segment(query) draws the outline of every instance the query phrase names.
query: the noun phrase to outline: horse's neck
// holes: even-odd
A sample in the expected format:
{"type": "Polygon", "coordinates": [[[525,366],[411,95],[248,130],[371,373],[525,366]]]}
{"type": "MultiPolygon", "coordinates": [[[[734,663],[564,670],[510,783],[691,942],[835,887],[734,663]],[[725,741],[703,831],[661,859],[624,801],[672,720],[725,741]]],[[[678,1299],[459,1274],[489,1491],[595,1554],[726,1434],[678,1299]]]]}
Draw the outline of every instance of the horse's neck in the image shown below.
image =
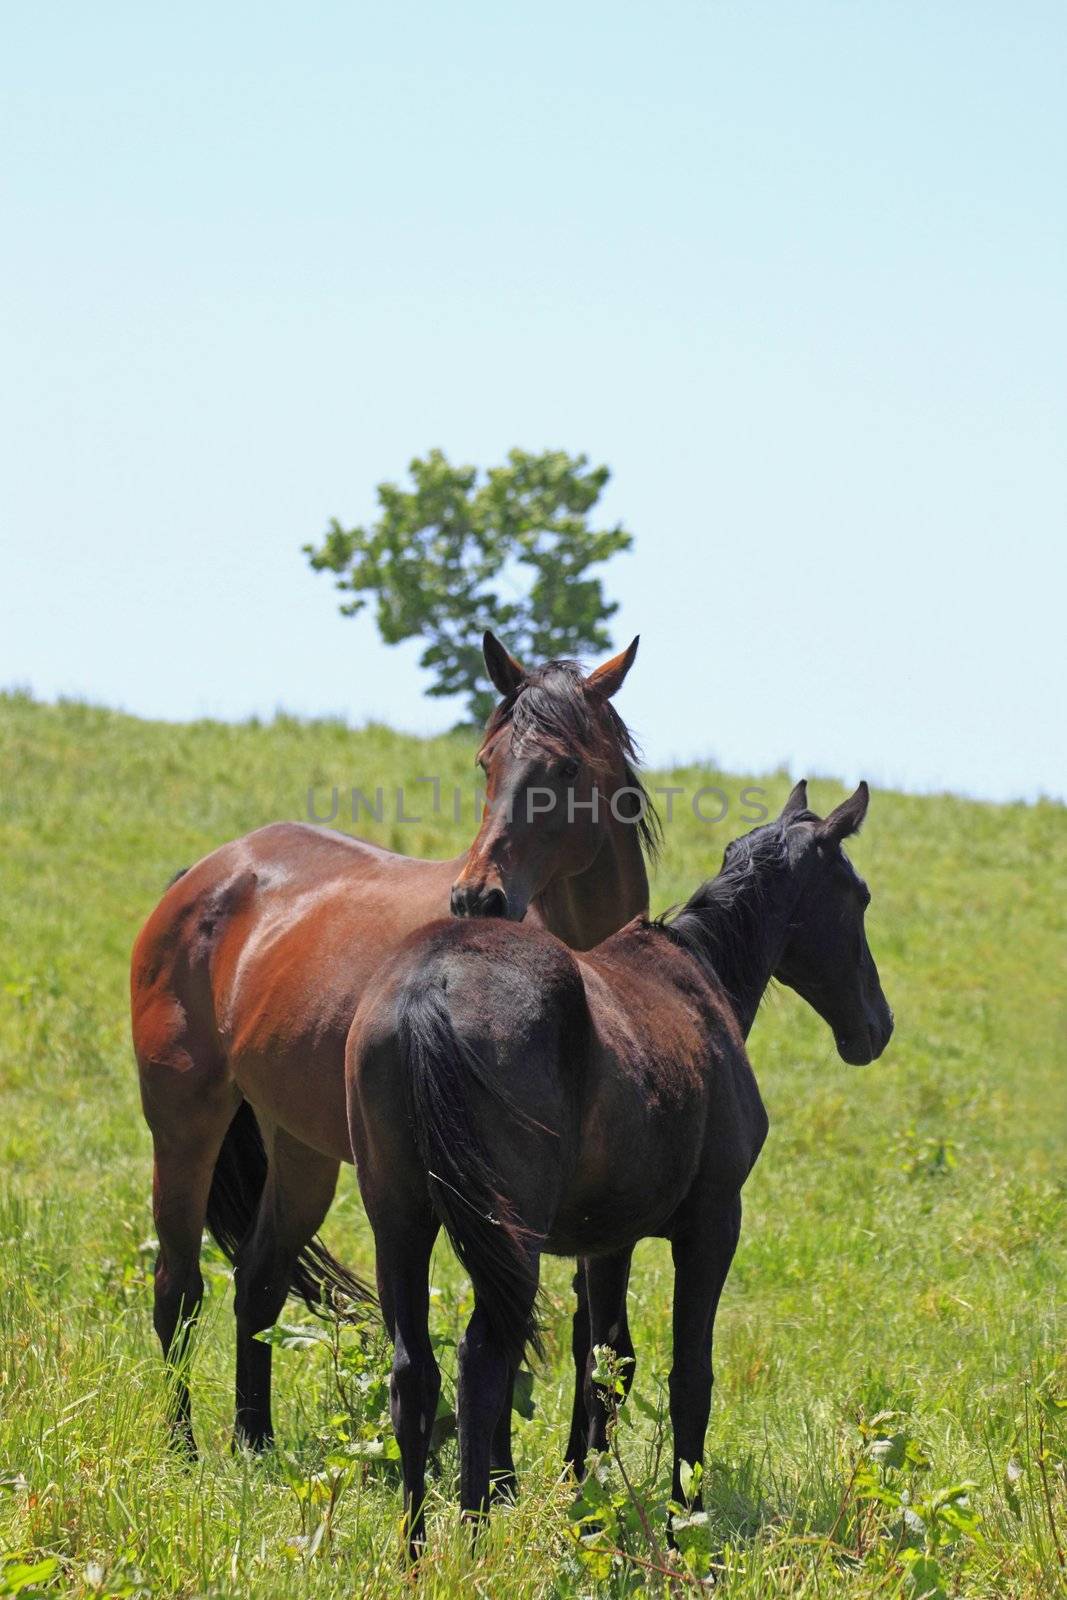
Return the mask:
{"type": "Polygon", "coordinates": [[[697,940],[704,956],[731,997],[742,1034],[748,1036],[767,987],[784,948],[795,903],[794,885],[788,877],[778,878],[771,893],[761,875],[757,873],[733,891],[728,899],[718,903],[714,896],[697,914],[701,928],[697,940]]]}
{"type": "Polygon", "coordinates": [[[613,818],[603,843],[591,865],[579,874],[550,883],[531,905],[531,916],[573,949],[591,949],[636,916],[647,913],[649,897],[648,879],[638,825],[613,818]]]}

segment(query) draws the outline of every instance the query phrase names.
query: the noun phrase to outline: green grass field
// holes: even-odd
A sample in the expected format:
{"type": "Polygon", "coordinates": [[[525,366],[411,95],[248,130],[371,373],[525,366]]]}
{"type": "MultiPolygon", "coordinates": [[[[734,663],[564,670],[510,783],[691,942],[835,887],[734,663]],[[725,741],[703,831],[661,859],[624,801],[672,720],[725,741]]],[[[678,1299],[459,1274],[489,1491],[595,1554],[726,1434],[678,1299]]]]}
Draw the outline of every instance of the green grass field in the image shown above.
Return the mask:
{"type": "MultiPolygon", "coordinates": [[[[569,1264],[547,1267],[547,1362],[534,1376],[532,1416],[516,1421],[522,1500],[498,1516],[473,1556],[454,1508],[455,1444],[445,1437],[431,1503],[432,1556],[414,1576],[399,1565],[399,1486],[382,1412],[387,1353],[374,1327],[334,1335],[292,1305],[276,1363],[278,1451],[260,1461],[231,1456],[232,1322],[228,1268],[208,1251],[208,1294],[193,1372],[201,1461],[185,1469],[164,1444],[165,1385],[151,1324],[149,1152],[128,1036],[127,979],[130,942],[175,869],[265,820],[304,816],[308,785],[392,785],[434,770],[470,790],[472,744],[458,735],[428,744],[374,728],[355,733],[338,724],[160,725],[73,704],[50,708],[10,694],[0,710],[0,1594],[566,1596],[715,1591],[729,1597],[901,1595],[1047,1597],[1064,1593],[1067,1537],[1067,1053],[1065,1049],[1067,814],[1060,805],[1000,806],[875,792],[866,829],[850,852],[875,894],[867,928],[898,1026],[885,1058],[866,1070],[843,1066],[823,1025],[789,992],[771,992],[749,1044],[771,1119],[771,1136],[747,1189],[743,1239],[720,1311],[703,1519],[680,1531],[687,1577],[663,1577],[667,1459],[663,1439],[671,1289],[668,1249],[657,1241],[639,1247],[632,1295],[638,1378],[615,1432],[622,1463],[607,1457],[582,1498],[559,1475],[569,1404],[569,1264]]],[[[707,827],[678,807],[653,891],[657,908],[678,900],[715,869],[735,822],[707,827]]],[[[444,1242],[435,1254],[435,1315],[447,1396],[469,1290],[444,1242]]],[[[470,819],[362,826],[362,831],[410,854],[453,854],[474,832],[470,819]]],[[[369,1272],[370,1242],[350,1170],[324,1234],[341,1259],[369,1272]]],[[[670,781],[737,792],[746,779],[690,769],[670,781]]],[[[811,802],[826,811],[844,791],[814,780],[811,802]]],[[[761,780],[777,806],[790,781],[781,773],[761,780]]]]}

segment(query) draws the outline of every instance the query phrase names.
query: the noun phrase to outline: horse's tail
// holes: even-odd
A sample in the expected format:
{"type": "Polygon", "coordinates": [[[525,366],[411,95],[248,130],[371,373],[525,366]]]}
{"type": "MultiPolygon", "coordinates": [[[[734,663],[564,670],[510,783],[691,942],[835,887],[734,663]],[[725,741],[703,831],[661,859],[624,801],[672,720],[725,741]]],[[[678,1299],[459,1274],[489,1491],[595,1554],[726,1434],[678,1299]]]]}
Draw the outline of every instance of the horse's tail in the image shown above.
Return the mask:
{"type": "MultiPolygon", "coordinates": [[[[241,1102],[228,1128],[212,1176],[206,1219],[210,1233],[231,1263],[254,1222],[268,1173],[267,1157],[253,1109],[246,1100],[241,1102]]],[[[312,1312],[333,1316],[348,1301],[375,1304],[374,1292],[336,1260],[316,1236],[301,1250],[291,1275],[290,1292],[303,1298],[312,1312]]]]}
{"type": "Polygon", "coordinates": [[[474,1285],[479,1302],[499,1343],[517,1365],[527,1346],[541,1354],[536,1304],[531,1292],[530,1230],[523,1228],[503,1190],[490,1153],[479,1134],[472,1108],[471,1087],[474,1081],[521,1117],[472,1049],[457,1034],[441,987],[414,978],[403,986],[397,1000],[397,1033],[410,1115],[420,1159],[426,1171],[432,1203],[474,1285]]]}

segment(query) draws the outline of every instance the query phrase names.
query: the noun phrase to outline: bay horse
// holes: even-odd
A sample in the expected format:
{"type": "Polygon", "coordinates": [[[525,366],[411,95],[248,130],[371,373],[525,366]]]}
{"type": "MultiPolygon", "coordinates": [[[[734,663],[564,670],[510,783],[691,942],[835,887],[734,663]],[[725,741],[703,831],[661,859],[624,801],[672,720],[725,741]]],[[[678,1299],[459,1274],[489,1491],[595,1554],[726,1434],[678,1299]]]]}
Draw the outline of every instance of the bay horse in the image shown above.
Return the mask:
{"type": "MultiPolygon", "coordinates": [[[[474,1518],[488,1511],[494,1450],[512,1375],[527,1346],[537,1346],[538,1261],[541,1253],[584,1256],[591,1346],[603,1344],[629,1356],[633,1345],[621,1339],[632,1249],[647,1235],[670,1239],[675,1273],[670,1411],[674,1437],[673,1499],[683,1502],[682,1467],[701,1462],[710,1407],[712,1334],[717,1305],[740,1234],[742,1188],[763,1145],[769,1124],[743,1043],[772,976],[796,990],[830,1026],[843,1060],[862,1065],[882,1054],[894,1024],[863,929],[870,893],[840,848],[868,810],[865,784],[822,821],[808,809],[805,784],[799,783],[778,818],[727,846],[721,871],[666,920],[636,919],[591,951],[574,954],[541,929],[443,921],[417,932],[376,974],[353,1021],[345,1055],[349,1121],[360,1187],[375,1236],[379,1296],[394,1346],[390,1404],[402,1457],[406,1518],[411,1554],[424,1542],[425,1463],[440,1381],[427,1326],[430,1252],[442,1223],[474,1286],[475,1305],[457,1354],[461,1506],[474,1518]]],[[[607,1417],[589,1358],[584,1376],[588,1430],[571,1454],[580,1476],[587,1448],[605,1448],[607,1417]]]]}
{"type": "Polygon", "coordinates": [[[132,1030],[144,1113],[153,1139],[153,1210],[159,1245],[154,1287],[154,1325],[173,1376],[171,1425],[176,1444],[195,1452],[187,1371],[188,1339],[204,1293],[199,1261],[204,1223],[236,1268],[236,1441],[258,1450],[271,1443],[271,1347],[254,1336],[274,1324],[290,1291],[317,1309],[330,1306],[335,1289],[354,1298],[374,1296],[328,1253],[316,1236],[333,1199],[340,1163],[352,1160],[345,1108],[344,1048],[353,1013],[372,972],[413,929],[454,909],[467,917],[524,915],[575,947],[592,946],[649,904],[645,855],[654,853],[657,826],[635,770],[631,736],[610,702],[633,664],[638,641],[588,675],[566,660],[527,670],[488,631],[483,642],[487,671],[502,697],[489,721],[478,759],[486,780],[486,808],[471,850],[451,860],[415,860],[323,827],[291,822],[268,825],[214,851],[174,881],[136,939],[131,968],[132,1030]],[[596,788],[617,801],[595,805],[596,788]]]}

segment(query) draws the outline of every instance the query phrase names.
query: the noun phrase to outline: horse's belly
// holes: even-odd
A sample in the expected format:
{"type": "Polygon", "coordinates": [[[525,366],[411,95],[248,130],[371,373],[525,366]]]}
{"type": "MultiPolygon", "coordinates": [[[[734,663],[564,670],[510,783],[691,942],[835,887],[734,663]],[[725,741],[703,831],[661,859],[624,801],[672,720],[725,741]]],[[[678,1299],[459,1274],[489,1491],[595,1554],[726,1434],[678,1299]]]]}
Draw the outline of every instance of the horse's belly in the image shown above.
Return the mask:
{"type": "Polygon", "coordinates": [[[230,1068],[234,1080],[244,1097],[265,1120],[281,1127],[295,1140],[339,1161],[353,1161],[347,1122],[344,1068],[345,1031],[338,1030],[315,1047],[308,1040],[295,1052],[277,1049],[264,1056],[231,1056],[230,1068]]]}
{"type": "Polygon", "coordinates": [[[700,1164],[702,1138],[680,1136],[669,1139],[652,1137],[626,1150],[607,1151],[591,1161],[588,1149],[554,1222],[546,1246],[549,1253],[564,1255],[594,1255],[625,1248],[640,1239],[662,1233],[690,1191],[700,1164]]]}

